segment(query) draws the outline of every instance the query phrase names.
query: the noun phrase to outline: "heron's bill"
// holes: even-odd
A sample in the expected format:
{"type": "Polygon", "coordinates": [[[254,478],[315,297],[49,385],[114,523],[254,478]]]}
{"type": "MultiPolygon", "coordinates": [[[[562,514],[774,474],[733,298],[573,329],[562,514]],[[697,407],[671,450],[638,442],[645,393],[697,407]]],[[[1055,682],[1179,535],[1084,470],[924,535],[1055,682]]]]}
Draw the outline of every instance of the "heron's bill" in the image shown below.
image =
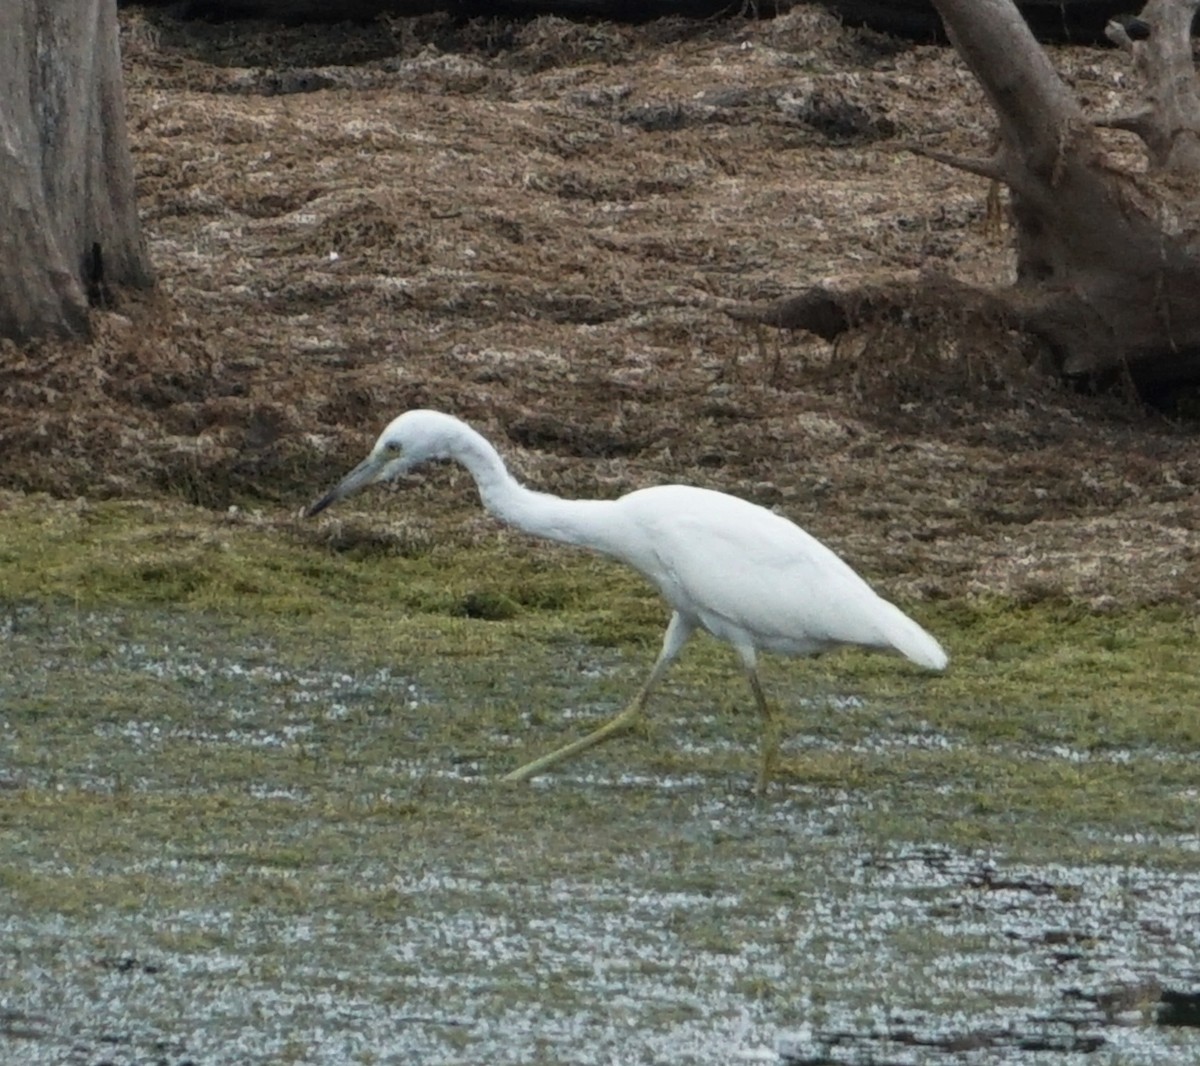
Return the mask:
{"type": "Polygon", "coordinates": [[[331,491],[308,507],[304,513],[304,517],[309,518],[314,517],[340,498],[336,490],[331,491]]]}
{"type": "Polygon", "coordinates": [[[303,514],[307,518],[315,516],[337,501],[356,492],[372,482],[375,478],[379,465],[376,457],[370,456],[348,474],[325,495],[311,505],[303,514]]]}

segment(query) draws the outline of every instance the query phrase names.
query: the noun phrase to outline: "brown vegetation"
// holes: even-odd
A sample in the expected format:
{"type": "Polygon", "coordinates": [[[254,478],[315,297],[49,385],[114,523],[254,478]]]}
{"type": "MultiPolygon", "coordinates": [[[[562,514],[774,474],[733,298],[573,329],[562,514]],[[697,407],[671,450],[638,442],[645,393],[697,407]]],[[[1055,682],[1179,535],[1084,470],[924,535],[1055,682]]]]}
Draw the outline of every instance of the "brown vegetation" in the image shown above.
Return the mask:
{"type": "MultiPolygon", "coordinates": [[[[99,496],[173,492],[211,507],[246,500],[284,513],[326,486],[397,411],[419,404],[454,411],[493,435],[526,479],[557,492],[606,495],[667,479],[705,483],[781,507],[871,573],[931,596],[983,590],[1156,600],[1197,595],[1200,466],[1191,429],[1114,401],[1064,393],[1029,367],[1020,342],[982,319],[970,336],[942,326],[936,306],[871,333],[845,332],[836,345],[756,332],[721,313],[733,303],[780,296],[817,276],[943,269],[982,285],[1009,278],[1012,235],[989,209],[989,183],[905,152],[910,141],[965,155],[981,153],[993,133],[982,94],[948,48],[903,46],[806,8],[770,22],[658,22],[635,28],[556,21],[456,24],[438,17],[323,30],[180,23],[128,13],[122,18],[128,108],[143,219],[161,286],[100,314],[92,343],[0,349],[0,475],[6,488],[99,496]]],[[[1100,106],[1116,94],[1124,66],[1114,51],[1062,50],[1051,57],[1076,92],[1100,106]]],[[[471,492],[462,479],[447,497],[461,504],[471,492]]]]}

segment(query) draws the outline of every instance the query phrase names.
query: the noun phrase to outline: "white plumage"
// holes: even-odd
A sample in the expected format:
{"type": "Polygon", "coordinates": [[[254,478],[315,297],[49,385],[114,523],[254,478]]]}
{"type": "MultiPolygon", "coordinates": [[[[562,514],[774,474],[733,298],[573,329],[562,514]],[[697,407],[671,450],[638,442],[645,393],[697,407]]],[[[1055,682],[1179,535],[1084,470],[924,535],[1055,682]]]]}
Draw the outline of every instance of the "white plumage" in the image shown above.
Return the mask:
{"type": "Polygon", "coordinates": [[[522,781],[629,728],[653,688],[694,631],[700,627],[733,646],[741,659],[765,725],[759,787],[766,786],[778,741],[777,725],[756,676],[758,651],[802,656],[846,644],[897,652],[921,666],[941,671],[948,657],[937,641],[908,616],[880,596],[829,548],[784,517],[742,499],[708,489],[679,485],[658,486],[634,491],[616,500],[569,500],[526,488],[510,475],[497,451],[483,436],[456,418],[434,411],[414,410],[400,415],[386,427],[366,459],[306,512],[310,516],[370,483],[393,479],[423,462],[439,458],[459,461],[474,475],[484,506],[500,519],[530,533],[595,550],[629,564],[654,583],[673,611],[658,659],[641,690],[620,715],[583,738],[511,772],[506,779],[522,781]]]}

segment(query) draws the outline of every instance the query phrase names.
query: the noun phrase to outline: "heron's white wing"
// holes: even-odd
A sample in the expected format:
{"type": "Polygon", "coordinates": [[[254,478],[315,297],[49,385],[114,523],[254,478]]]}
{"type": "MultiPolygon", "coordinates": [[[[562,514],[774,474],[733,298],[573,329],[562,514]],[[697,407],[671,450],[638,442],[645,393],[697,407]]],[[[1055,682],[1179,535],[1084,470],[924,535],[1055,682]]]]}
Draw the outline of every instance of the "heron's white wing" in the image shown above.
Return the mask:
{"type": "Polygon", "coordinates": [[[746,642],[763,649],[801,653],[832,644],[854,643],[905,650],[897,627],[923,631],[891,604],[877,596],[865,581],[829,548],[790,521],[756,505],[721,493],[681,486],[667,486],[632,494],[623,500],[628,518],[644,538],[645,561],[629,560],[652,579],[675,608],[691,615],[722,639],[746,642]]]}

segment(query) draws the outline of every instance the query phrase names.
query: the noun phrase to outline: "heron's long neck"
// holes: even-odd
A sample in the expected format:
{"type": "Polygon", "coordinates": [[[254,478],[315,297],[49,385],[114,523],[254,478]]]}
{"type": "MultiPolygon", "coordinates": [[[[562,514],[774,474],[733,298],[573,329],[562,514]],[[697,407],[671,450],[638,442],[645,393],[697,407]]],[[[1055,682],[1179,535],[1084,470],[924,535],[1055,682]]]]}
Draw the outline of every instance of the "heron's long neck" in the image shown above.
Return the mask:
{"type": "Polygon", "coordinates": [[[600,500],[571,500],[532,490],[519,483],[508,471],[500,455],[488,441],[474,430],[464,427],[465,431],[454,443],[452,457],[466,467],[476,482],[484,508],[499,519],[528,533],[613,554],[615,549],[610,532],[609,512],[613,503],[600,500]]]}

